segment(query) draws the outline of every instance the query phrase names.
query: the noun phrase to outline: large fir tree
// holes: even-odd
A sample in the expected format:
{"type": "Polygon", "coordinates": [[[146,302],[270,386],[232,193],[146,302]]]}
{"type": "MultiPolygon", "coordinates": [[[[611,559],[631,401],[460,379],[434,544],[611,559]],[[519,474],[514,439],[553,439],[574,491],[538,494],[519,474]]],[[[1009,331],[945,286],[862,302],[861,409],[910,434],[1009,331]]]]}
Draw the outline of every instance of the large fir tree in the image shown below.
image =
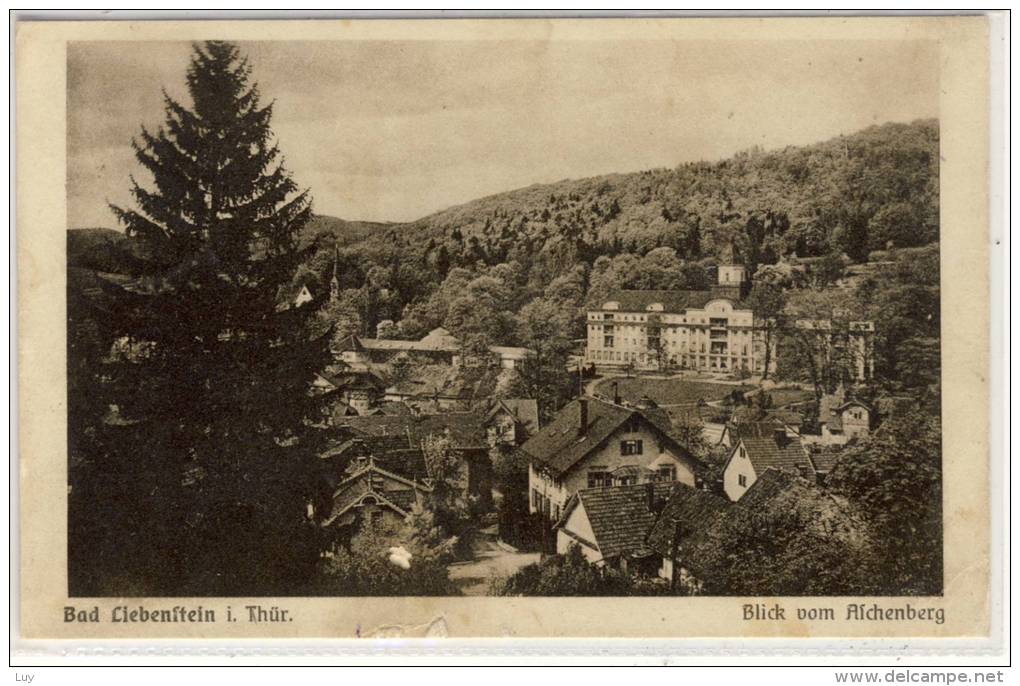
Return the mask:
{"type": "Polygon", "coordinates": [[[97,518],[85,503],[83,521],[101,520],[132,553],[119,555],[127,584],[157,594],[295,593],[315,561],[313,534],[302,518],[310,468],[303,420],[310,412],[306,390],[313,373],[328,362],[328,335],[310,339],[305,321],[312,307],[280,309],[280,297],[301,259],[296,236],[311,215],[310,197],[299,189],[284,168],[270,126],[273,105],[261,105],[258,87],[249,82],[251,68],[235,44],[209,42],[195,46],[187,74],[190,109],[164,93],[166,123],[154,133],[144,130],[133,144],[137,159],[151,175],[151,184],[132,180],[137,209],[111,208],[149,260],[149,275],[119,294],[113,318],[120,333],[147,344],[143,355],[116,367],[112,375],[124,421],[112,432],[105,427],[107,450],[98,473],[90,482],[93,497],[113,497],[97,518]],[[120,482],[119,489],[103,483],[104,478],[120,482]]]}

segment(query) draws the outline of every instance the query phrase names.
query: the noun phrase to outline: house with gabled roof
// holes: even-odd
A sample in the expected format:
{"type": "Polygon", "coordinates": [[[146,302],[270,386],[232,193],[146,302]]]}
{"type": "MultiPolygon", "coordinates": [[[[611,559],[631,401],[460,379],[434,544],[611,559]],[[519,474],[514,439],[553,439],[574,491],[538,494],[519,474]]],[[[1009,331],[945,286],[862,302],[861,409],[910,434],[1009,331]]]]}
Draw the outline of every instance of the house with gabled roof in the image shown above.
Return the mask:
{"type": "Polygon", "coordinates": [[[320,526],[343,531],[349,536],[368,527],[379,533],[397,531],[403,524],[415,503],[421,503],[424,496],[433,490],[430,486],[404,477],[381,467],[369,456],[363,463],[338,485],[332,496],[331,506],[327,515],[321,519],[320,526]]]}
{"type": "Polygon", "coordinates": [[[836,447],[843,446],[852,441],[866,438],[870,435],[875,413],[871,405],[850,395],[841,384],[833,393],[824,395],[820,399],[818,405],[818,424],[809,434],[805,434],[806,442],[827,447],[836,447]]]}
{"type": "Polygon", "coordinates": [[[729,501],[709,491],[691,488],[682,484],[675,484],[658,517],[648,533],[646,541],[647,547],[655,553],[658,562],[657,575],[674,586],[679,583],[694,583],[688,570],[674,563],[681,555],[688,540],[707,531],[732,505],[729,501]]]}
{"type": "Polygon", "coordinates": [[[559,519],[570,497],[580,490],[640,484],[661,481],[670,482],[677,481],[695,486],[697,472],[703,467],[701,461],[671,436],[672,427],[667,414],[659,408],[637,408],[589,397],[582,397],[566,405],[551,422],[520,447],[529,460],[529,512],[542,514],[552,522],[559,519]]]}
{"type": "Polygon", "coordinates": [[[808,457],[817,482],[821,485],[835,466],[842,454],[842,448],[817,445],[811,445],[809,448],[808,457]]]}
{"type": "MultiPolygon", "coordinates": [[[[399,355],[408,355],[423,361],[460,367],[462,347],[460,340],[443,327],[436,327],[418,341],[365,337],[354,335],[348,337],[339,343],[336,351],[346,363],[354,365],[363,365],[389,362],[399,355]]],[[[489,351],[503,369],[513,369],[523,361],[532,351],[526,348],[506,346],[490,346],[489,351]]]]}
{"type": "Polygon", "coordinates": [[[378,462],[392,460],[399,464],[420,463],[428,440],[446,439],[449,443],[449,448],[458,460],[458,489],[462,488],[464,497],[475,497],[487,506],[491,499],[492,467],[488,454],[489,449],[482,414],[473,412],[449,412],[436,414],[414,413],[410,414],[345,417],[336,419],[333,430],[345,439],[356,438],[371,447],[369,451],[378,462]]]}
{"type": "Polygon", "coordinates": [[[675,484],[671,482],[651,482],[640,484],[584,489],[572,495],[554,527],[556,531],[556,553],[564,554],[577,545],[588,560],[599,565],[610,565],[625,571],[637,571],[650,560],[657,567],[658,561],[646,543],[647,536],[675,484]]]}
{"type": "Polygon", "coordinates": [[[790,437],[784,427],[775,426],[771,435],[756,431],[740,436],[730,451],[723,468],[723,491],[733,501],[739,500],[763,473],[770,468],[790,472],[809,479],[814,479],[814,474],[806,451],[798,438],[790,437]]]}
{"type": "Polygon", "coordinates": [[[539,431],[539,420],[537,400],[524,398],[508,398],[495,400],[486,415],[485,422],[489,442],[492,446],[499,444],[517,446],[539,431]]]}
{"type": "Polygon", "coordinates": [[[821,426],[823,446],[844,445],[852,440],[866,438],[870,432],[872,409],[868,404],[856,399],[850,399],[838,405],[828,407],[828,417],[821,426]]]}
{"type": "Polygon", "coordinates": [[[767,418],[760,421],[736,422],[727,422],[723,427],[716,443],[730,449],[743,437],[761,438],[773,436],[776,430],[783,430],[790,439],[799,439],[799,433],[794,426],[776,419],[767,418]]]}
{"type": "Polygon", "coordinates": [[[367,414],[374,405],[383,397],[386,384],[379,374],[371,370],[346,368],[332,373],[324,371],[316,374],[312,384],[311,393],[329,400],[338,400],[349,406],[358,414],[367,414]]]}

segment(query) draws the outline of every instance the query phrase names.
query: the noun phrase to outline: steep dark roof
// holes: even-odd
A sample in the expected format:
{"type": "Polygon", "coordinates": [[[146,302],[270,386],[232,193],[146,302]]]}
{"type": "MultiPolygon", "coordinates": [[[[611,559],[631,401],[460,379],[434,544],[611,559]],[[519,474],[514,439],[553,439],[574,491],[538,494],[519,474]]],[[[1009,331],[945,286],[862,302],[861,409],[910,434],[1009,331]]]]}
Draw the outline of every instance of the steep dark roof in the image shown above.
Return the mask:
{"type": "Polygon", "coordinates": [[[380,455],[375,458],[376,463],[382,467],[396,474],[415,481],[421,482],[430,477],[423,451],[418,448],[410,448],[391,451],[385,454],[380,455]]]}
{"type": "Polygon", "coordinates": [[[745,509],[798,515],[819,532],[829,534],[840,531],[855,536],[864,534],[863,518],[846,499],[828,492],[813,482],[787,471],[769,469],[757,479],[736,504],[745,509]]]}
{"type": "Polygon", "coordinates": [[[389,401],[378,404],[367,413],[370,416],[379,414],[393,416],[410,416],[412,412],[411,408],[403,401],[389,401]]]}
{"type": "Polygon", "coordinates": [[[615,302],[619,304],[619,311],[634,312],[644,312],[651,304],[660,303],[663,307],[663,312],[680,313],[689,308],[702,308],[715,297],[710,290],[630,290],[620,289],[612,292],[599,307],[604,310],[604,303],[615,302]]]}
{"type": "Polygon", "coordinates": [[[564,526],[569,514],[578,503],[582,505],[592,528],[599,550],[604,558],[611,558],[625,553],[641,551],[646,548],[645,539],[656,518],[656,513],[649,506],[648,489],[652,489],[652,502],[663,502],[674,485],[671,481],[581,490],[575,495],[557,526],[564,526]]]}
{"type": "Polygon", "coordinates": [[[490,420],[501,411],[508,412],[522,425],[531,436],[538,431],[539,423],[537,400],[524,398],[509,398],[507,399],[497,399],[486,417],[490,420]]]}
{"type": "Polygon", "coordinates": [[[733,423],[726,426],[730,430],[731,445],[735,445],[737,441],[746,438],[772,438],[777,430],[785,430],[783,426],[777,422],[769,421],[754,421],[750,422],[745,422],[733,423]]]}
{"type": "Polygon", "coordinates": [[[368,465],[342,482],[334,492],[331,512],[322,525],[328,525],[338,517],[355,505],[366,495],[373,495],[379,503],[390,507],[401,515],[405,515],[416,500],[419,492],[428,492],[432,489],[422,484],[409,481],[400,476],[388,471],[371,461],[368,465]],[[389,489],[384,487],[385,482],[391,484],[389,489]]]}
{"type": "Polygon", "coordinates": [[[472,412],[451,412],[447,413],[412,415],[374,415],[343,418],[337,423],[369,436],[406,436],[409,448],[420,448],[426,438],[430,436],[439,437],[449,435],[454,449],[487,448],[486,435],[480,415],[472,412]]]}
{"type": "Polygon", "coordinates": [[[647,539],[648,547],[666,558],[673,554],[673,539],[679,523],[683,537],[690,537],[712,525],[719,516],[727,510],[730,505],[729,501],[709,492],[678,483],[674,485],[664,508],[649,533],[647,539]]]}
{"type": "Polygon", "coordinates": [[[345,369],[334,374],[322,375],[324,378],[337,388],[346,388],[355,389],[368,388],[380,391],[385,388],[385,382],[378,373],[370,370],[359,370],[345,369]]]}
{"type": "Polygon", "coordinates": [[[640,417],[672,443],[674,450],[696,462],[695,458],[669,435],[672,429],[666,413],[661,410],[640,410],[625,407],[593,398],[574,400],[563,408],[552,421],[524,443],[521,448],[536,461],[557,474],[564,473],[607,439],[634,415],[640,417]],[[581,413],[580,404],[584,400],[588,405],[587,424],[583,434],[579,432],[581,413]]]}
{"type": "Polygon", "coordinates": [[[823,475],[830,472],[842,453],[838,451],[827,448],[823,448],[820,450],[809,452],[808,457],[814,472],[818,475],[823,475]]]}
{"type": "MultiPolygon", "coordinates": [[[[741,438],[739,445],[743,445],[756,473],[760,475],[769,468],[791,471],[797,474],[808,475],[813,472],[807,458],[807,454],[797,438],[788,438],[781,446],[773,436],[765,437],[741,438]]],[[[737,450],[737,443],[732,450],[737,450]]]]}

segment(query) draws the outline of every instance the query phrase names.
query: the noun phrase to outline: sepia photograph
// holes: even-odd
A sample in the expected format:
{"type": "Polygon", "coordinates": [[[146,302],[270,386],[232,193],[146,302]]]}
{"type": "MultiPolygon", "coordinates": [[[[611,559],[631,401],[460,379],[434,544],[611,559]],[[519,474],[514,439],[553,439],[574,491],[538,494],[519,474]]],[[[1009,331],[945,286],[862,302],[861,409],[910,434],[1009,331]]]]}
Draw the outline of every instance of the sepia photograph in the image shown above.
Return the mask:
{"type": "Polygon", "coordinates": [[[944,594],[939,49],[934,41],[629,40],[625,41],[450,40],[210,41],[70,41],[66,50],[66,250],[67,592],[68,598],[442,596],[940,596],[944,594]]]}

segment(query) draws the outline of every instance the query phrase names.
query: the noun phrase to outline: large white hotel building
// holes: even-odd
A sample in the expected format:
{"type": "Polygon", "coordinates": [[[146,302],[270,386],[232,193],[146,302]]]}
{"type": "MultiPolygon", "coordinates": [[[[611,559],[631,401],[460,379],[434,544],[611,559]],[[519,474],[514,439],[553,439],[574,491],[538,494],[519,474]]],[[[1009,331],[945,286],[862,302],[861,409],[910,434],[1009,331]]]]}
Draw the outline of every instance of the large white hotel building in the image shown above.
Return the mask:
{"type": "MultiPolygon", "coordinates": [[[[709,289],[695,291],[619,290],[611,294],[599,309],[587,312],[587,332],[586,361],[602,368],[660,369],[664,367],[730,374],[742,371],[756,375],[764,373],[766,336],[761,322],[755,320],[752,310],[742,301],[748,286],[744,267],[740,265],[719,266],[717,284],[709,289]]],[[[849,322],[850,347],[861,352],[853,373],[860,380],[871,375],[870,353],[873,325],[869,322],[849,322]]],[[[810,328],[835,342],[836,335],[827,321],[797,321],[798,328],[810,328]]],[[[774,335],[770,343],[773,349],[769,359],[770,373],[776,371],[776,340],[774,335]]]]}

